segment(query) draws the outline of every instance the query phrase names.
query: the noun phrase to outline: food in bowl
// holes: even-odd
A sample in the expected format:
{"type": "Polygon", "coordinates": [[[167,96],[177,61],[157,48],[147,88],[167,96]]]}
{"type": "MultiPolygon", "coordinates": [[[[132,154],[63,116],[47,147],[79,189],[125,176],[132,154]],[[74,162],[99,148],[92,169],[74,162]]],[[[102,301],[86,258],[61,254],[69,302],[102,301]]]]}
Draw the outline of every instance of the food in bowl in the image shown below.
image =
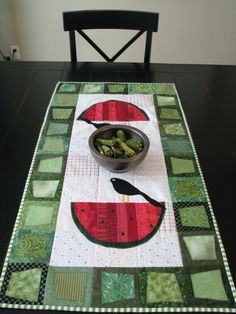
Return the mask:
{"type": "Polygon", "coordinates": [[[145,158],[147,154],[150,144],[149,140],[146,134],[137,128],[125,125],[114,124],[101,127],[92,133],[89,139],[89,146],[91,154],[95,161],[103,167],[110,171],[115,172],[123,172],[128,171],[134,168],[140,164],[145,158]],[[125,135],[125,137],[121,138],[125,135]],[[135,144],[136,146],[132,145],[135,144]]]}
{"type": "Polygon", "coordinates": [[[107,139],[102,138],[98,137],[95,140],[95,145],[98,151],[99,152],[104,155],[108,157],[117,158],[128,158],[136,156],[137,154],[141,152],[143,148],[143,144],[141,140],[140,139],[128,138],[124,130],[122,129],[118,129],[112,137],[107,139]]]}

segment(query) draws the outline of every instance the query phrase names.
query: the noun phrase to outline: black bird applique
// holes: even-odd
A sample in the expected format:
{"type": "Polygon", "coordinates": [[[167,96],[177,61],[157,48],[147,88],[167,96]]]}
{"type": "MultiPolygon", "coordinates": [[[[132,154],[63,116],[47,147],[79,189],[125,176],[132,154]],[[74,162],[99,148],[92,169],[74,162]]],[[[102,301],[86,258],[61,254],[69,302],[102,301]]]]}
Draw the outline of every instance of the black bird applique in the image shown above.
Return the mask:
{"type": "Polygon", "coordinates": [[[161,207],[164,210],[166,210],[165,206],[161,203],[153,199],[143,192],[128,182],[122,179],[118,178],[111,178],[111,182],[115,191],[121,194],[128,195],[140,195],[144,197],[149,203],[155,206],[161,207]]]}

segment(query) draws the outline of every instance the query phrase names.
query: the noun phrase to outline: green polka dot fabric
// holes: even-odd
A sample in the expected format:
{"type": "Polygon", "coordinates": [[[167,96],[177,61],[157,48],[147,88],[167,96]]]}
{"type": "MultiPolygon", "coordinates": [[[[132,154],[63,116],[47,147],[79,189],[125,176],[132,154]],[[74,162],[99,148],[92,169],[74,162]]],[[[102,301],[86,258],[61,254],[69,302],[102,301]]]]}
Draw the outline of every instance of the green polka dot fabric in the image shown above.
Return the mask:
{"type": "MultiPolygon", "coordinates": [[[[203,312],[236,313],[236,291],[214,214],[183,108],[175,84],[171,83],[103,82],[58,82],[52,95],[39,135],[9,246],[0,276],[0,309],[23,310],[26,314],[30,310],[100,313],[142,313],[203,312]],[[149,153],[141,165],[130,172],[115,175],[100,167],[89,154],[88,137],[96,128],[88,121],[80,119],[81,115],[88,112],[92,122],[124,123],[142,128],[150,139],[149,153]],[[147,194],[137,195],[116,194],[110,202],[110,178],[117,177],[125,179],[147,194]],[[119,103],[128,102],[131,109],[121,113],[130,117],[128,121],[116,121],[120,109],[113,106],[116,99],[119,103]],[[83,220],[79,229],[74,222],[73,211],[76,202],[82,206],[77,208],[83,220]],[[118,239],[115,246],[97,241],[93,234],[118,239]],[[124,238],[141,238],[140,242],[125,248],[124,238]],[[161,202],[165,209],[164,215],[159,218],[159,208],[148,196],[161,202]],[[149,135],[151,122],[155,124],[155,132],[149,135]],[[161,222],[159,230],[153,222],[160,218],[161,222]],[[158,152],[153,145],[158,138],[158,152]],[[100,102],[107,104],[99,107],[100,102]],[[106,107],[109,102],[112,109],[106,107]],[[157,185],[152,185],[154,179],[157,185]]],[[[6,203],[3,211],[8,212],[6,203]]]]}

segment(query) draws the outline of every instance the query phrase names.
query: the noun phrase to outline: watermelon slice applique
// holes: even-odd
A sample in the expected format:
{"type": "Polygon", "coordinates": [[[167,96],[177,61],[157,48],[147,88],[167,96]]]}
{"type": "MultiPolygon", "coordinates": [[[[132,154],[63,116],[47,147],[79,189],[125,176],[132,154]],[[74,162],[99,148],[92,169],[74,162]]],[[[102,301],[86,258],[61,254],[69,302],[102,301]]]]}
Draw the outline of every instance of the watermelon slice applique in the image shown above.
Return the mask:
{"type": "Polygon", "coordinates": [[[130,248],[141,244],[149,240],[156,233],[160,226],[164,215],[164,209],[161,207],[155,206],[149,203],[109,203],[87,202],[75,202],[71,204],[72,216],[75,223],[79,229],[90,241],[107,247],[124,248],[130,248]]]}
{"type": "Polygon", "coordinates": [[[149,119],[145,111],[139,108],[135,105],[131,103],[123,101],[115,100],[106,101],[94,104],[87,109],[82,113],[78,119],[86,119],[92,121],[148,121],[149,119]]]}

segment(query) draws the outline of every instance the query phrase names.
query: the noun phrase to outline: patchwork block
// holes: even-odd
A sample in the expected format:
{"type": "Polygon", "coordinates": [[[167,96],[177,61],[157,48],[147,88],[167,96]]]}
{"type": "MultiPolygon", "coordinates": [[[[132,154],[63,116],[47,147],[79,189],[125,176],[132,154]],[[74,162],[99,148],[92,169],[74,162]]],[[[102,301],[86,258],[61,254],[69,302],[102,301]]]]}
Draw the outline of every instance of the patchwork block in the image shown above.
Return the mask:
{"type": "Polygon", "coordinates": [[[69,83],[64,83],[60,84],[60,85],[57,92],[61,93],[65,92],[66,93],[74,93],[78,91],[79,84],[69,83]]]}
{"type": "Polygon", "coordinates": [[[37,170],[38,172],[47,173],[61,173],[63,162],[63,157],[51,157],[53,158],[41,159],[39,162],[39,164],[37,170]]]}
{"type": "Polygon", "coordinates": [[[221,301],[227,301],[228,299],[222,278],[222,275],[220,269],[217,269],[213,270],[200,272],[193,274],[191,274],[191,280],[193,289],[193,293],[195,298],[203,299],[207,299],[221,301]]]}
{"type": "Polygon", "coordinates": [[[106,86],[108,94],[109,93],[125,93],[126,91],[126,89],[127,85],[125,84],[107,84],[106,86]]]}
{"type": "Polygon", "coordinates": [[[47,131],[47,135],[64,135],[68,133],[69,125],[68,123],[63,123],[49,122],[47,131]]]}
{"type": "Polygon", "coordinates": [[[156,83],[158,84],[153,84],[153,93],[157,94],[166,95],[176,95],[176,92],[173,84],[169,83],[171,84],[166,83],[168,84],[156,83]]]}
{"type": "Polygon", "coordinates": [[[207,214],[204,206],[202,205],[198,205],[196,206],[184,207],[179,209],[179,211],[181,222],[183,226],[191,227],[195,227],[210,228],[210,226],[207,214]]]}
{"type": "Polygon", "coordinates": [[[77,102],[78,96],[77,94],[55,94],[52,101],[52,106],[75,106],[77,102]]]}
{"type": "Polygon", "coordinates": [[[147,280],[147,292],[146,299],[147,303],[168,302],[182,302],[183,298],[181,292],[177,279],[174,273],[170,273],[158,272],[153,271],[148,273],[147,280]]]}
{"type": "Polygon", "coordinates": [[[56,194],[57,188],[59,184],[59,180],[33,180],[32,184],[33,186],[33,196],[35,197],[50,198],[54,198],[55,194],[56,194]]]}
{"type": "Polygon", "coordinates": [[[55,293],[57,298],[59,299],[63,299],[73,301],[77,301],[82,302],[84,298],[84,292],[86,285],[87,278],[87,274],[83,272],[68,273],[64,272],[57,272],[59,273],[54,273],[54,279],[55,293]]]}
{"type": "Polygon", "coordinates": [[[104,84],[88,83],[90,84],[84,84],[81,88],[81,93],[91,94],[96,93],[102,93],[104,90],[104,84]]]}
{"type": "Polygon", "coordinates": [[[179,120],[181,119],[181,117],[178,110],[177,109],[161,108],[160,113],[160,118],[162,119],[179,120]]]}
{"type": "Polygon", "coordinates": [[[160,96],[156,95],[154,96],[158,106],[160,107],[165,106],[173,106],[177,105],[176,100],[176,98],[172,96],[160,96]]]}
{"type": "Polygon", "coordinates": [[[193,261],[194,260],[216,260],[217,256],[216,257],[215,239],[213,235],[198,235],[196,236],[184,236],[183,239],[190,255],[193,261]]]}
{"type": "Polygon", "coordinates": [[[170,157],[170,160],[173,174],[175,175],[182,174],[190,174],[195,172],[196,171],[195,169],[193,160],[189,159],[178,158],[174,157],[170,157]]]}
{"type": "Polygon", "coordinates": [[[175,135],[177,136],[186,135],[186,133],[183,127],[182,123],[173,123],[169,124],[163,124],[164,133],[167,135],[175,135]]]}
{"type": "Polygon", "coordinates": [[[102,302],[103,304],[117,301],[121,301],[129,299],[133,299],[135,297],[134,276],[135,275],[129,274],[116,273],[108,272],[102,272],[101,275],[101,292],[102,302]]]}
{"type": "Polygon", "coordinates": [[[190,141],[185,139],[177,139],[165,138],[164,143],[164,148],[167,154],[168,155],[172,155],[181,157],[188,156],[193,156],[193,152],[190,141]]]}
{"type": "Polygon", "coordinates": [[[52,111],[52,118],[54,119],[61,120],[65,119],[65,120],[70,118],[71,115],[73,111],[73,109],[69,108],[53,108],[52,111]]]}
{"type": "Polygon", "coordinates": [[[38,300],[40,285],[41,274],[42,270],[39,268],[36,268],[27,270],[15,272],[14,271],[11,275],[9,283],[6,292],[6,296],[18,299],[28,300],[29,301],[34,302],[38,301],[38,300]]]}
{"type": "Polygon", "coordinates": [[[15,248],[14,252],[14,256],[20,258],[28,257],[41,258],[45,258],[46,256],[46,238],[44,235],[40,234],[23,234],[19,239],[15,248]]]}
{"type": "Polygon", "coordinates": [[[64,152],[64,142],[62,138],[45,138],[45,141],[42,148],[42,151],[47,152],[53,152],[60,153],[64,152]]]}

